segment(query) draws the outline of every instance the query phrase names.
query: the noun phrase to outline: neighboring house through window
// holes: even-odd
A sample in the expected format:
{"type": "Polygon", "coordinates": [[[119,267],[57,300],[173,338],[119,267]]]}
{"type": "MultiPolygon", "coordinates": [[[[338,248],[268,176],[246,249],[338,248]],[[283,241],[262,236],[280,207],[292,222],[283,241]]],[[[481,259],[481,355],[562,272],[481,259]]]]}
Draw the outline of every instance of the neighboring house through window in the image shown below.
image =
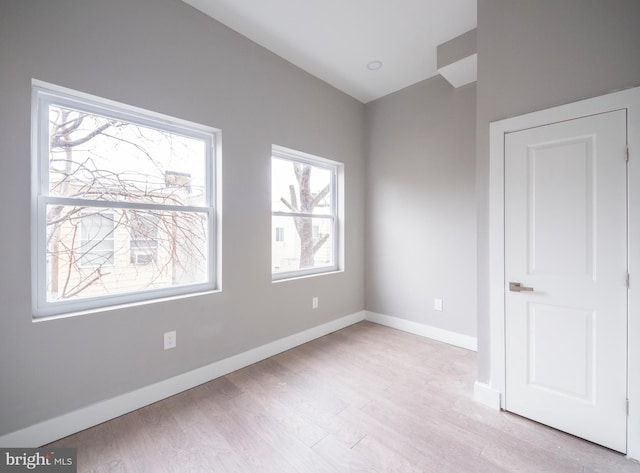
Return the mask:
{"type": "Polygon", "coordinates": [[[150,213],[131,212],[130,227],[131,236],[130,245],[131,249],[130,260],[131,264],[145,265],[157,262],[158,236],[158,228],[161,223],[159,218],[150,213]]]}
{"type": "Polygon", "coordinates": [[[76,257],[79,261],[81,267],[93,267],[112,266],[114,263],[114,226],[113,213],[96,209],[93,211],[85,211],[81,212],[80,223],[80,236],[79,243],[76,250],[77,254],[76,257]]]}
{"type": "Polygon", "coordinates": [[[218,132],[214,129],[80,93],[34,81],[33,150],[33,213],[34,306],[35,316],[51,315],[215,289],[216,235],[215,175],[218,132]]]}

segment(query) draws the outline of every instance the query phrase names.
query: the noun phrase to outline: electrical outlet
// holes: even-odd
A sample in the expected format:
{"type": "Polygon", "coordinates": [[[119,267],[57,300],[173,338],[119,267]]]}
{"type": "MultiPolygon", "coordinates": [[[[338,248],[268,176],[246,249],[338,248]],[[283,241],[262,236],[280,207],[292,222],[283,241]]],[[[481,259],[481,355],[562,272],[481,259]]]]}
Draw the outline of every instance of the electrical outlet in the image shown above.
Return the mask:
{"type": "Polygon", "coordinates": [[[317,310],[319,302],[318,297],[313,297],[312,300],[312,308],[317,310]]]}
{"type": "Polygon", "coordinates": [[[164,332],[164,350],[175,348],[177,344],[177,338],[176,331],[172,331],[168,332],[164,332]]]}
{"type": "Polygon", "coordinates": [[[438,298],[435,298],[434,301],[434,310],[439,311],[443,311],[443,300],[438,298]]]}

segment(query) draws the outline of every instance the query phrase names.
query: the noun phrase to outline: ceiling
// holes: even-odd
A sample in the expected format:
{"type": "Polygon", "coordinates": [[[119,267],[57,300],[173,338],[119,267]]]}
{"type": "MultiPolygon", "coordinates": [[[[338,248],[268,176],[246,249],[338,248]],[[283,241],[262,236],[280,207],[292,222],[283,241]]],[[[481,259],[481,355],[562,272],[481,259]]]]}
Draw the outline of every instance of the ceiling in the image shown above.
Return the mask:
{"type": "Polygon", "coordinates": [[[182,0],[292,63],[364,103],[371,101],[437,74],[436,46],[477,27],[477,0],[182,0]],[[379,61],[383,66],[377,70],[371,70],[366,66],[373,61],[379,61]]]}

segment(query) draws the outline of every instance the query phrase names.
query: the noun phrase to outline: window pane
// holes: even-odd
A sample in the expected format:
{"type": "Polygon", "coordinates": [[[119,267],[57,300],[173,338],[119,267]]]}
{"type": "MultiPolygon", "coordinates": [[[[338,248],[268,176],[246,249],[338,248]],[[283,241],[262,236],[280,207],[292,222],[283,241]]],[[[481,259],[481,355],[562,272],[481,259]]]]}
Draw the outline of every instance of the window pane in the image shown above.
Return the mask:
{"type": "Polygon", "coordinates": [[[328,215],[332,214],[332,171],[327,168],[312,165],[284,159],[272,158],[272,211],[314,213],[312,214],[328,215]]]}
{"type": "Polygon", "coordinates": [[[49,105],[49,195],[93,200],[120,201],[174,205],[205,205],[207,201],[205,194],[206,146],[204,141],[175,133],[55,105],[49,105]]]}
{"type": "Polygon", "coordinates": [[[121,209],[101,209],[49,204],[47,208],[47,243],[46,247],[47,301],[70,300],[180,286],[208,282],[208,214],[204,212],[186,212],[121,209]]]}
{"type": "Polygon", "coordinates": [[[80,213],[80,238],[78,246],[76,250],[76,257],[81,267],[112,266],[114,261],[114,240],[113,236],[114,230],[113,212],[98,209],[94,209],[89,211],[84,211],[80,213]]]}
{"type": "Polygon", "coordinates": [[[330,267],[334,265],[333,256],[334,225],[333,218],[292,217],[272,216],[272,223],[272,269],[273,273],[278,273],[315,268],[330,267]],[[277,239],[283,237],[281,241],[277,239]]]}
{"type": "Polygon", "coordinates": [[[148,211],[130,210],[127,213],[130,232],[130,247],[131,251],[130,256],[130,263],[144,265],[157,261],[158,235],[159,217],[152,212],[148,211]]]}

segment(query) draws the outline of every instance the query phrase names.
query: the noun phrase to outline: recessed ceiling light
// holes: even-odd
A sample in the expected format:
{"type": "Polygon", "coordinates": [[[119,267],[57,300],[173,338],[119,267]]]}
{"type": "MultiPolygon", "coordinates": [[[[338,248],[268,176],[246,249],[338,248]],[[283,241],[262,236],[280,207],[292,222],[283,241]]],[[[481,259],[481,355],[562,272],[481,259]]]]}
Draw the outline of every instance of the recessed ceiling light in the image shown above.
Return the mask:
{"type": "Polygon", "coordinates": [[[382,68],[383,64],[382,61],[378,60],[375,60],[371,61],[367,64],[367,68],[372,71],[376,71],[382,68]]]}

